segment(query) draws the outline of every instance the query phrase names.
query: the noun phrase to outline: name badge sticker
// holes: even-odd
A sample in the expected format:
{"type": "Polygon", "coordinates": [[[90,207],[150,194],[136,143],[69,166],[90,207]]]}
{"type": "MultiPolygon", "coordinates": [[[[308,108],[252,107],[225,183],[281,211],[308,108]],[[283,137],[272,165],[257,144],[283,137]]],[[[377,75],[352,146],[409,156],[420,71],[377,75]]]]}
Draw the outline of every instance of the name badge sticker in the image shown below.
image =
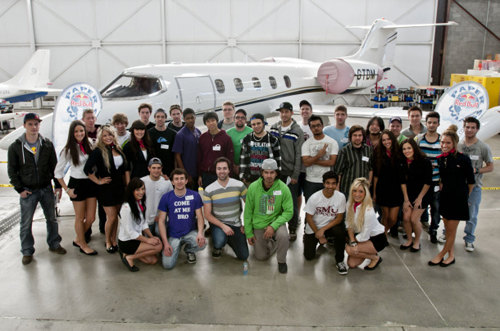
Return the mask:
{"type": "Polygon", "coordinates": [[[362,161],[369,162],[369,157],[363,156],[362,159],[362,161]]]}
{"type": "Polygon", "coordinates": [[[169,149],[169,145],[163,144],[161,144],[161,149],[169,150],[167,149],[169,149]]]}
{"type": "Polygon", "coordinates": [[[273,191],[273,195],[282,195],[282,194],[281,190],[277,190],[279,191],[273,191]]]}
{"type": "Polygon", "coordinates": [[[470,155],[470,159],[473,160],[479,160],[479,155],[470,155]]]}
{"type": "Polygon", "coordinates": [[[193,200],[194,198],[194,196],[192,195],[188,195],[190,196],[185,196],[185,200],[193,200]]]}
{"type": "Polygon", "coordinates": [[[221,151],[221,147],[218,143],[217,145],[213,146],[213,151],[221,151]]]}

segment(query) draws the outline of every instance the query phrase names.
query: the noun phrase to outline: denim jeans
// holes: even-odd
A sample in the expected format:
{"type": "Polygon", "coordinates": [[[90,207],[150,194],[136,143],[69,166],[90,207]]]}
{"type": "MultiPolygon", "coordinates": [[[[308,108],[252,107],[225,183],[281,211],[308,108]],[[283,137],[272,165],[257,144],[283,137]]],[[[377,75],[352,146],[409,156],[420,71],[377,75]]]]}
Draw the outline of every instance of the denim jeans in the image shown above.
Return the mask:
{"type": "Polygon", "coordinates": [[[172,248],[172,256],[169,257],[164,255],[164,251],[162,254],[162,263],[164,268],[168,270],[173,269],[175,265],[182,246],[185,244],[184,252],[189,253],[195,253],[205,249],[206,245],[199,247],[196,239],[197,235],[197,231],[193,230],[184,236],[180,238],[169,237],[168,241],[172,248]]]}
{"type": "MultiPolygon", "coordinates": [[[[292,196],[293,206],[293,215],[291,219],[288,223],[288,229],[291,230],[296,231],[298,226],[299,213],[298,206],[298,193],[300,189],[299,184],[300,183],[295,183],[297,184],[289,184],[288,187],[290,190],[292,196]]],[[[282,176],[280,179],[285,183],[286,183],[287,179],[288,176],[282,176]]]]}
{"type": "Polygon", "coordinates": [[[32,227],[33,217],[38,203],[39,201],[46,219],[47,237],[47,242],[50,248],[55,249],[60,247],[61,238],[58,233],[58,225],[55,213],[55,202],[54,191],[50,185],[42,189],[33,190],[32,193],[25,198],[20,198],[21,217],[20,226],[21,251],[24,256],[29,256],[33,255],[35,251],[34,246],[34,238],[32,232],[32,227]]]}
{"type": "Polygon", "coordinates": [[[247,260],[249,255],[249,251],[247,242],[246,237],[241,231],[241,227],[228,225],[233,230],[234,234],[230,236],[226,235],[224,231],[219,227],[213,224],[211,224],[212,237],[213,241],[213,245],[215,249],[221,249],[227,244],[232,248],[236,255],[237,259],[242,260],[247,260]]]}
{"type": "Polygon", "coordinates": [[[307,202],[310,197],[311,196],[318,191],[322,190],[324,187],[323,183],[318,183],[310,182],[306,180],[305,182],[304,189],[304,194],[306,204],[307,202]]]}
{"type": "Polygon", "coordinates": [[[464,237],[465,242],[472,243],[475,241],[475,237],[474,233],[477,225],[477,218],[482,195],[481,188],[476,186],[473,189],[469,197],[469,219],[466,223],[464,231],[466,235],[464,237]]]}
{"type": "Polygon", "coordinates": [[[432,198],[429,205],[430,205],[431,223],[429,227],[429,233],[432,234],[437,235],[437,230],[438,230],[441,218],[439,211],[440,191],[437,191],[432,193],[432,198]]]}
{"type": "Polygon", "coordinates": [[[214,174],[203,172],[202,175],[202,186],[204,189],[217,180],[217,176],[218,175],[214,174]]]}
{"type": "MultiPolygon", "coordinates": [[[[341,223],[329,229],[324,232],[326,238],[332,237],[334,238],[335,252],[335,258],[337,263],[344,261],[344,253],[346,241],[346,229],[345,222],[342,221],[341,223]]],[[[316,255],[316,249],[319,242],[314,233],[312,234],[304,234],[303,238],[304,248],[303,253],[306,260],[312,260],[316,255]]]]}

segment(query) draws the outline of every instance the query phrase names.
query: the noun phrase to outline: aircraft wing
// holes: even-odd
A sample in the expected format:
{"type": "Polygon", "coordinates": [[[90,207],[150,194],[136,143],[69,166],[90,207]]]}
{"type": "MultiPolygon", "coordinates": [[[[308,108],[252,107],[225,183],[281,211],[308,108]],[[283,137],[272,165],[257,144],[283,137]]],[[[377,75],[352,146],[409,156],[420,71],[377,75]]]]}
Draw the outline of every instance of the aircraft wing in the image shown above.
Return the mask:
{"type": "MultiPolygon", "coordinates": [[[[374,116],[378,116],[384,119],[389,119],[394,116],[398,116],[404,119],[408,118],[407,111],[400,107],[375,108],[369,107],[348,107],[348,116],[355,118],[366,118],[368,119],[374,116]]],[[[334,105],[312,105],[313,109],[313,113],[316,115],[333,117],[336,106],[334,105]]],[[[300,115],[300,110],[295,114],[300,115]]]]}

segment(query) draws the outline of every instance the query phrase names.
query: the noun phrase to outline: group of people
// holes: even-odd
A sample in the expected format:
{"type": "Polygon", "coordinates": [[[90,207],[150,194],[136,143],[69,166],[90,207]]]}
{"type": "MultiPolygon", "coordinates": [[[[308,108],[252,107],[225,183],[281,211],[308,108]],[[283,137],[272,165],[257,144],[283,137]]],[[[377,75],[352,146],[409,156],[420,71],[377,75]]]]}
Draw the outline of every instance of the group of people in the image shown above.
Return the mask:
{"type": "Polygon", "coordinates": [[[397,219],[402,219],[407,241],[399,248],[419,252],[423,220],[429,204],[432,221],[429,229],[432,242],[445,241],[444,249],[428,264],[446,266],[455,263],[454,244],[458,220],[467,220],[465,246],[468,251],[472,251],[479,203],[482,174],[493,170],[491,150],[475,136],[481,124],[474,117],[464,120],[465,139],[459,142],[455,125],[438,135],[439,113],[431,112],[426,115],[426,127],[421,124],[422,111],[416,106],[407,110],[411,126],[402,132],[402,118],[391,118],[388,131],[380,117],[371,118],[366,129],[358,125],[346,126],[347,108],[341,105],[335,108],[335,124],[325,128],[321,117],[313,114],[312,106],[306,99],[300,102],[301,122],[294,121],[292,104],[284,101],[279,107],[280,120],[266,132],[267,121],[262,114],[254,114],[248,120],[246,111],[227,101],[222,106],[223,120],[214,112],[206,112],[202,118],[207,130],[203,135],[195,125],[195,111],[172,104],[169,111],[172,121],[167,125],[167,112],[159,107],[154,114],[155,124],[149,121],[153,108],[148,103],[138,106],[139,118],[128,128],[128,117],[123,113],[114,114],[111,124],[96,126],[93,109],[84,110],[82,118],[71,123],[66,144],[57,159],[53,144],[39,133],[41,119],[33,112],[24,117],[25,133],[9,147],[8,172],[12,184],[20,195],[21,211],[21,243],[24,265],[33,260],[34,244],[31,226],[36,205],[39,201],[46,216],[49,250],[64,255],[54,210],[52,179],[59,198],[64,189],[74,206],[76,236],[72,243],[84,255],[97,255],[97,251],[88,245],[97,208],[101,232],[106,235],[105,250],[111,254],[118,252],[123,263],[130,271],[138,271],[136,259],[151,265],[160,261],[165,269],[173,269],[183,246],[189,263],[196,263],[196,252],[205,249],[208,231],[212,237],[212,258],[220,258],[225,245],[230,246],[239,260],[249,259],[249,244],[258,260],[265,260],[276,252],[279,273],[287,273],[286,258],[290,243],[297,239],[301,205],[305,203],[304,256],[306,260],[315,259],[318,244],[334,244],[337,271],[343,275],[357,265],[373,271],[383,261],[379,254],[388,244],[388,233],[397,233],[397,219]],[[441,215],[445,226],[444,236],[436,237],[441,215]],[[64,179],[67,166],[71,175],[68,184],[64,179]],[[205,231],[205,218],[210,225],[205,231]]]}

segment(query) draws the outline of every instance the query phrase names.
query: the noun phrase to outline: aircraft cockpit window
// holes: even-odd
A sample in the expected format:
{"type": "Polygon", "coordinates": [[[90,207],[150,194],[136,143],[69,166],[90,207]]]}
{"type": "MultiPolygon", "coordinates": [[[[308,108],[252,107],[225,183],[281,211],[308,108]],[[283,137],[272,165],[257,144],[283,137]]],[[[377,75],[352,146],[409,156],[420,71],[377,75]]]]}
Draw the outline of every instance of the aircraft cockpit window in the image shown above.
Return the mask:
{"type": "Polygon", "coordinates": [[[105,88],[101,92],[102,98],[125,98],[143,96],[149,95],[153,94],[162,90],[162,84],[160,79],[155,77],[136,76],[126,75],[121,75],[105,88]]]}
{"type": "Polygon", "coordinates": [[[219,93],[222,94],[225,92],[225,87],[224,82],[220,79],[216,79],[215,82],[216,88],[219,93]]]}
{"type": "Polygon", "coordinates": [[[254,77],[252,79],[254,87],[256,90],[260,90],[261,88],[261,83],[259,79],[260,78],[254,77]]]}
{"type": "Polygon", "coordinates": [[[235,78],[234,81],[235,87],[238,92],[242,92],[243,90],[243,83],[241,79],[237,78],[235,78]]]}
{"type": "Polygon", "coordinates": [[[277,84],[276,80],[273,76],[269,76],[270,86],[271,84],[272,89],[276,89],[277,88],[277,84]]]}
{"type": "Polygon", "coordinates": [[[291,81],[289,77],[290,76],[285,75],[284,78],[285,84],[287,88],[290,88],[291,86],[291,81]]]}

